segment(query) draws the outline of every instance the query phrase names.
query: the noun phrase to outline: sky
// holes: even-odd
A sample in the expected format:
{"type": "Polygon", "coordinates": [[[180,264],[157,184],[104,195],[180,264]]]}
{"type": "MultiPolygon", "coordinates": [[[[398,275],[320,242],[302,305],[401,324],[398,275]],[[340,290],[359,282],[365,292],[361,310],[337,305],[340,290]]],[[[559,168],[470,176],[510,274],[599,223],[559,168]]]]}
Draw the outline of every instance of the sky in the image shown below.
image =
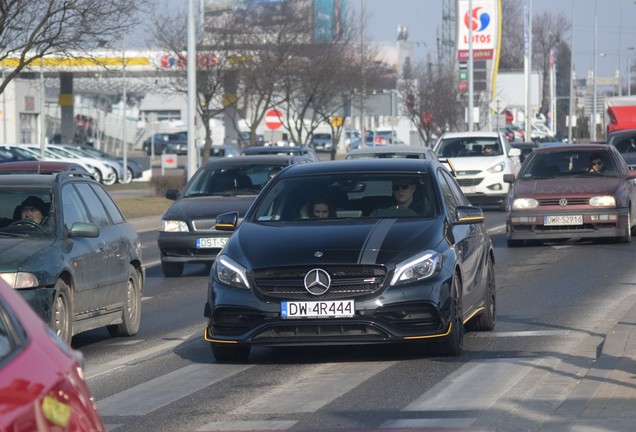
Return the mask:
{"type": "MultiPolygon", "coordinates": [[[[621,62],[621,76],[626,77],[629,58],[636,66],[636,2],[632,0],[513,0],[531,6],[533,16],[545,11],[556,13],[561,12],[573,22],[574,65],[577,78],[583,78],[594,69],[594,32],[596,15],[597,69],[599,77],[614,76],[621,62]]],[[[360,1],[364,2],[368,39],[378,42],[392,43],[396,40],[398,25],[406,26],[409,34],[408,40],[418,43],[414,53],[416,60],[425,59],[428,49],[434,57],[436,53],[436,38],[442,27],[442,0],[349,0],[356,9],[360,9],[360,1]]]]}
{"type": "MultiPolygon", "coordinates": [[[[614,76],[620,64],[621,76],[626,77],[629,59],[636,65],[636,0],[511,0],[530,6],[534,16],[546,10],[555,13],[561,12],[573,22],[574,65],[577,78],[583,78],[594,69],[594,32],[596,20],[597,69],[599,77],[614,76]]],[[[442,8],[443,0],[347,0],[351,7],[359,11],[363,1],[366,19],[367,39],[384,44],[392,44],[396,42],[398,25],[406,26],[409,35],[408,40],[415,42],[414,56],[417,61],[426,59],[428,50],[434,56],[436,52],[436,41],[438,32],[442,30],[442,8]]],[[[186,8],[188,0],[155,0],[161,7],[176,8],[186,8]]],[[[523,33],[523,27],[518,30],[523,33]]]]}

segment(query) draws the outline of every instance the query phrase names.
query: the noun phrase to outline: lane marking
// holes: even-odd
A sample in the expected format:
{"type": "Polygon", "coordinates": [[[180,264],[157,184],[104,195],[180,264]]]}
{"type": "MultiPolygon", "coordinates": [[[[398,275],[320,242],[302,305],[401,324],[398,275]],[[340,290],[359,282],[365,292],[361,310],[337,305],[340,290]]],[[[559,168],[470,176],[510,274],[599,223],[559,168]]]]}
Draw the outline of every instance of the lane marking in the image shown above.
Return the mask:
{"type": "Polygon", "coordinates": [[[425,419],[406,419],[386,420],[379,428],[386,429],[417,429],[428,428],[451,429],[456,430],[459,428],[469,428],[477,419],[475,418],[429,418],[425,419]]]}

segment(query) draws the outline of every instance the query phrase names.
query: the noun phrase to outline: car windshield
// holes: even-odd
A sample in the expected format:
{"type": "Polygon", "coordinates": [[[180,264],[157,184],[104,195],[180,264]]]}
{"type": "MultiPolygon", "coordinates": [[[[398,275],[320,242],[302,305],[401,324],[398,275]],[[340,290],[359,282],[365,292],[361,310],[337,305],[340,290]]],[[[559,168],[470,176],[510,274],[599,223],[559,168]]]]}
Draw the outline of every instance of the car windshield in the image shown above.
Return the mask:
{"type": "Polygon", "coordinates": [[[51,204],[51,196],[50,191],[21,189],[0,190],[0,237],[13,236],[27,237],[32,236],[49,235],[53,232],[54,222],[54,211],[51,204]]]}
{"type": "Polygon", "coordinates": [[[442,139],[435,151],[438,157],[448,158],[467,157],[497,156],[502,154],[502,149],[496,137],[470,137],[468,138],[452,138],[442,139]]]}
{"type": "Polygon", "coordinates": [[[431,180],[427,174],[370,174],[352,173],[352,174],[293,177],[283,178],[276,182],[260,200],[258,206],[252,216],[252,221],[261,222],[272,222],[301,221],[320,218],[329,219],[396,218],[429,218],[435,216],[437,206],[431,180]]]}
{"type": "Polygon", "coordinates": [[[278,164],[256,164],[247,166],[225,167],[221,168],[210,166],[200,168],[186,186],[184,193],[184,197],[219,195],[224,196],[247,195],[257,195],[270,178],[285,166],[278,164]]]}
{"type": "Polygon", "coordinates": [[[565,151],[543,152],[534,152],[532,158],[528,160],[519,176],[521,179],[532,179],[598,176],[617,177],[618,173],[617,169],[608,151],[582,150],[563,150],[565,151]]]}

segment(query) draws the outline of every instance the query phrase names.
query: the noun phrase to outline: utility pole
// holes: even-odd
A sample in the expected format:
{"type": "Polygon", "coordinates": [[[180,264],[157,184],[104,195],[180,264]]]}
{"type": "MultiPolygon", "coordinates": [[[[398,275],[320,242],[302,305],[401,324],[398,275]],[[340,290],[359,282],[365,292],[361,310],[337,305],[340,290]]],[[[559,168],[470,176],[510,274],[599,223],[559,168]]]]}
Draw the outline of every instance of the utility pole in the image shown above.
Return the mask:
{"type": "Polygon", "coordinates": [[[197,97],[196,74],[196,57],[195,34],[195,9],[194,0],[188,0],[187,23],[187,113],[188,117],[187,124],[187,165],[186,169],[187,173],[187,180],[192,177],[197,167],[197,152],[195,139],[196,127],[195,118],[196,120],[196,101],[197,97]]]}

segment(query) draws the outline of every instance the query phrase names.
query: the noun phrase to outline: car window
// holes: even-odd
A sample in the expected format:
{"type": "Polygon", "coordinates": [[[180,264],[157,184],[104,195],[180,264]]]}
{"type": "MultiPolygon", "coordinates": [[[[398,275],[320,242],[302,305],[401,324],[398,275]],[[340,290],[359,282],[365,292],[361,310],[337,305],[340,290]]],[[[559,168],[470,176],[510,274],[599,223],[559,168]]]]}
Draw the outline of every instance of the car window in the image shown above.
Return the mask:
{"type": "Polygon", "coordinates": [[[27,336],[25,331],[18,321],[14,317],[13,313],[6,303],[0,298],[0,370],[5,359],[12,357],[16,352],[20,350],[27,336]]]}
{"type": "Polygon", "coordinates": [[[452,138],[442,139],[436,149],[435,152],[438,157],[471,157],[491,155],[500,155],[504,152],[499,143],[498,137],[468,137],[466,138],[452,138]],[[489,149],[493,152],[488,152],[489,149]]]}
{"type": "Polygon", "coordinates": [[[382,174],[343,174],[341,175],[310,176],[299,178],[284,178],[274,184],[260,201],[253,216],[253,220],[262,222],[283,221],[293,221],[313,218],[313,210],[311,206],[319,201],[328,205],[330,219],[371,217],[372,218],[425,218],[434,216],[436,209],[435,198],[430,178],[424,174],[415,175],[411,174],[400,175],[382,174]],[[399,196],[408,192],[409,196],[408,203],[404,205],[398,205],[399,196]]]}
{"type": "Polygon", "coordinates": [[[622,154],[631,153],[636,153],[636,139],[635,135],[630,137],[618,138],[611,140],[611,144],[622,154]]]}
{"type": "Polygon", "coordinates": [[[224,168],[205,167],[197,171],[186,187],[184,193],[184,197],[212,195],[255,195],[267,183],[270,178],[269,172],[277,170],[285,166],[278,164],[258,164],[253,165],[224,168]]]}
{"type": "Polygon", "coordinates": [[[111,225],[110,219],[102,202],[88,183],[77,183],[76,186],[81,196],[87,205],[92,221],[100,227],[105,227],[111,225]]]}
{"type": "Polygon", "coordinates": [[[72,226],[75,222],[81,222],[92,223],[92,222],[81,199],[79,194],[75,187],[71,184],[65,184],[62,189],[62,205],[64,226],[66,230],[70,230],[72,226]]]}
{"type": "Polygon", "coordinates": [[[41,225],[42,229],[36,230],[30,229],[33,227],[24,226],[20,227],[16,226],[14,231],[18,231],[24,234],[42,234],[51,230],[53,226],[53,222],[49,217],[51,210],[51,196],[49,191],[22,189],[9,189],[0,191],[0,228],[6,227],[22,219],[22,203],[26,200],[34,197],[41,203],[40,210],[44,218],[41,225]]]}
{"type": "Polygon", "coordinates": [[[114,224],[124,223],[125,219],[123,215],[115,203],[110,196],[100,185],[90,184],[91,189],[92,188],[99,198],[99,199],[106,209],[110,218],[114,224]]]}
{"type": "Polygon", "coordinates": [[[532,158],[528,159],[523,171],[520,174],[519,178],[545,178],[568,177],[595,174],[591,172],[591,164],[592,160],[600,158],[603,163],[602,175],[614,177],[618,175],[617,168],[610,153],[606,151],[574,151],[569,150],[565,151],[544,152],[542,153],[535,152],[532,158]]]}
{"type": "Polygon", "coordinates": [[[457,207],[460,203],[457,198],[457,193],[454,191],[452,186],[453,182],[448,177],[444,171],[438,170],[438,175],[440,186],[446,208],[447,214],[454,220],[456,216],[456,211],[457,207]]]}

